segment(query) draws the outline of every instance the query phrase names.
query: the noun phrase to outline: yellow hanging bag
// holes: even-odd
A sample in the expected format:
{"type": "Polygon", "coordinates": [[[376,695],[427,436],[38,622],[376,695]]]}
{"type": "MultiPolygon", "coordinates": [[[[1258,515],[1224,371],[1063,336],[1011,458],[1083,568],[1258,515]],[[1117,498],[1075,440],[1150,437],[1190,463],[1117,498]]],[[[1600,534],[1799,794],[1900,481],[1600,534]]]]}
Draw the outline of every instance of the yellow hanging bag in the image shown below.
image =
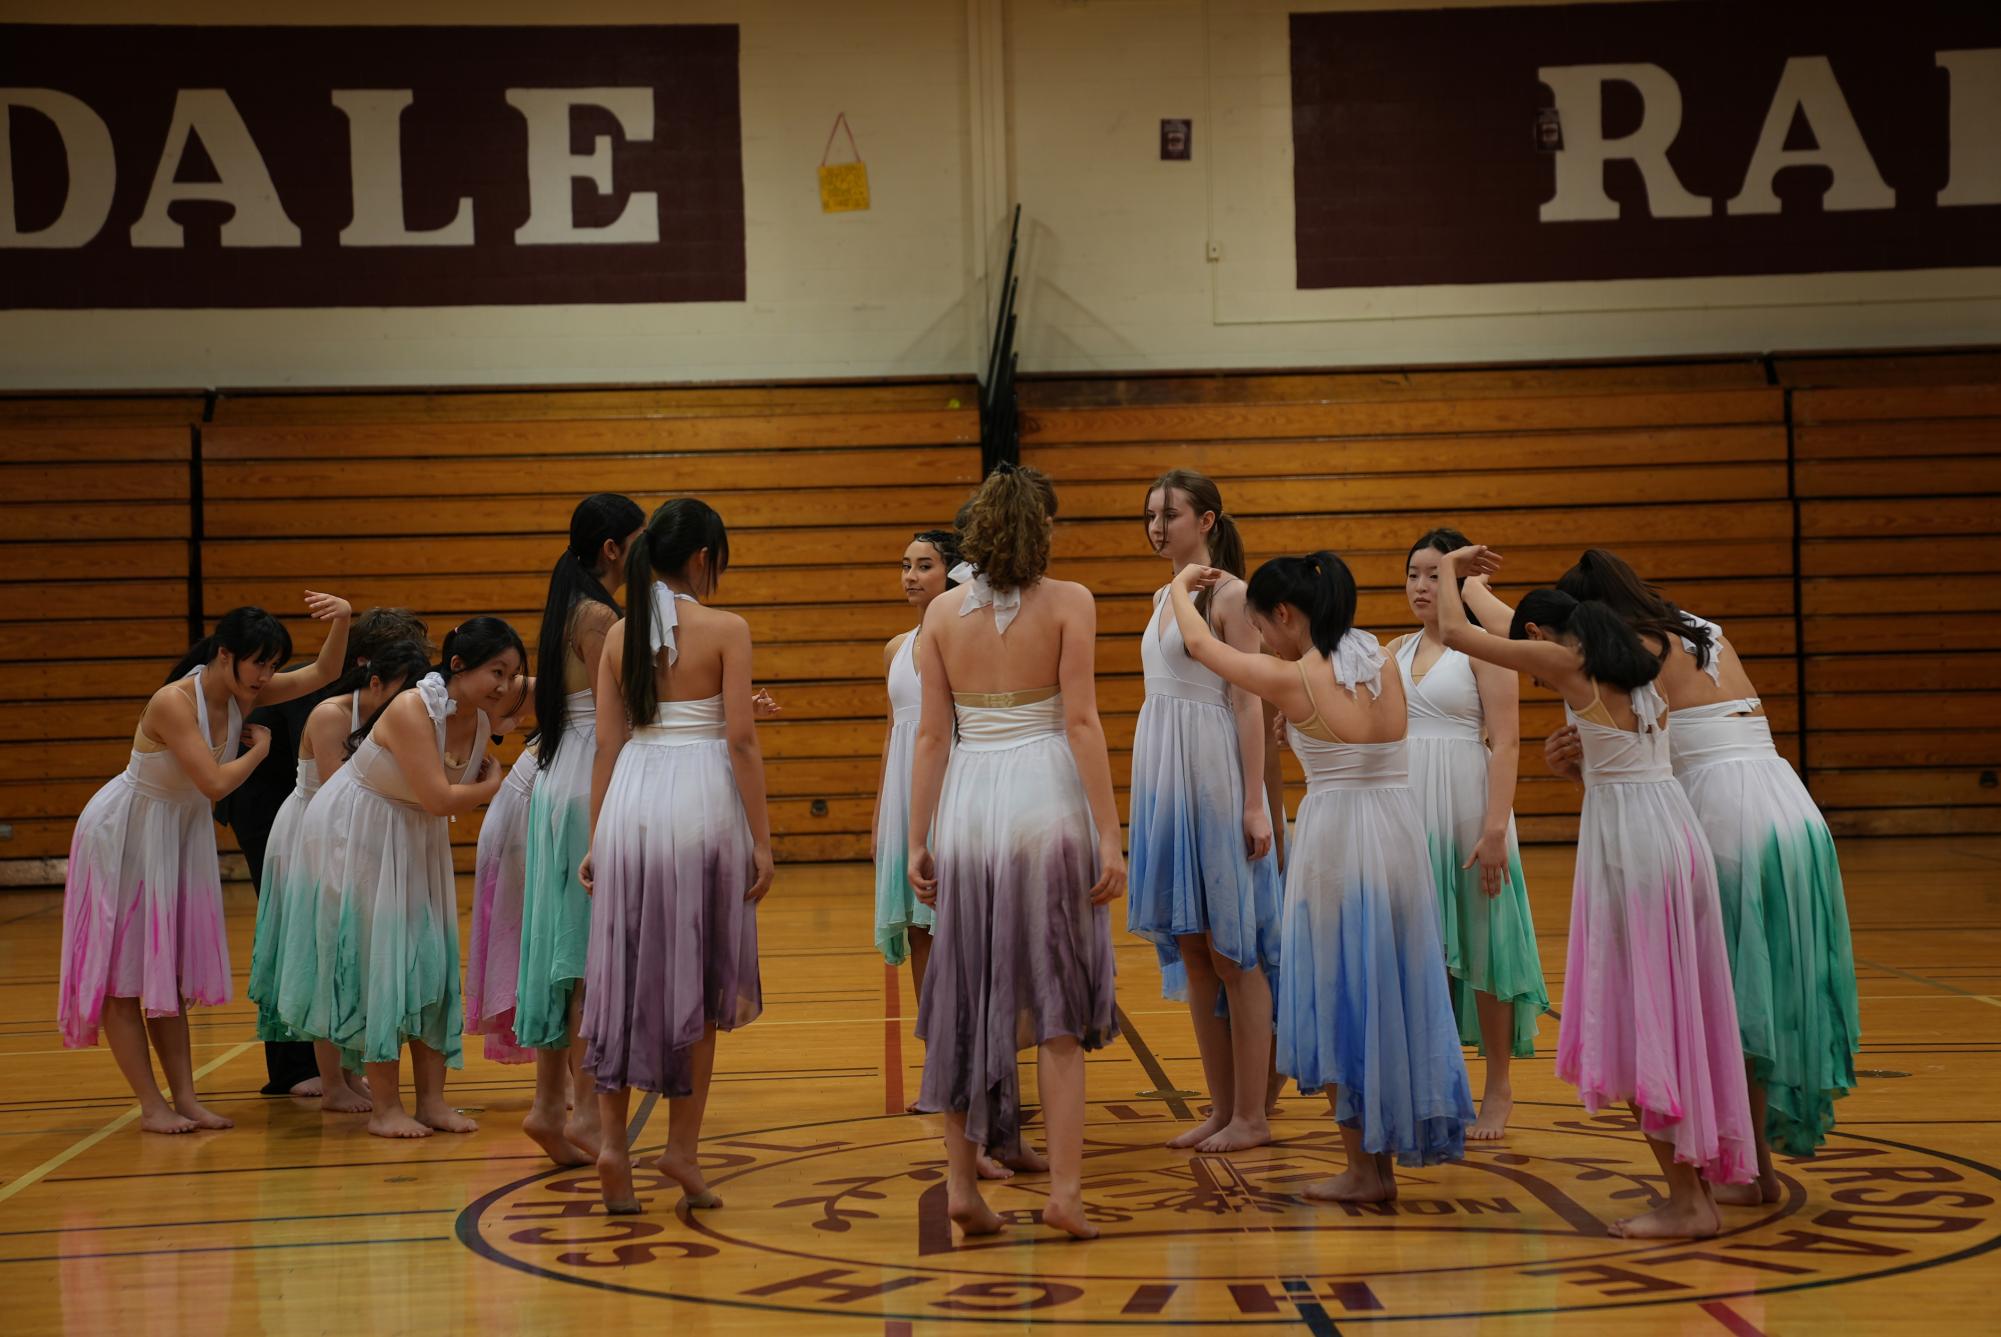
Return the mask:
{"type": "Polygon", "coordinates": [[[866,165],[861,159],[851,129],[843,112],[838,114],[827,143],[819,169],[820,196],[823,213],[865,211],[870,208],[870,194],[866,165]],[[836,137],[844,128],[847,132],[854,161],[847,163],[830,164],[826,161],[836,137]]]}

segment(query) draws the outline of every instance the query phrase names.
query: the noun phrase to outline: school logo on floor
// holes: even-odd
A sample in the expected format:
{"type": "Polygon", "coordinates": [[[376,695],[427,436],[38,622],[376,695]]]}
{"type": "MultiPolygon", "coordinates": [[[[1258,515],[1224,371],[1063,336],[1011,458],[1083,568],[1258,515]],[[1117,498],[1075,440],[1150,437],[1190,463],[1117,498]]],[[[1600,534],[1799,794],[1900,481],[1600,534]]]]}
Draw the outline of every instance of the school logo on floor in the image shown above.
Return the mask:
{"type": "MultiPolygon", "coordinates": [[[[645,1215],[606,1218],[592,1173],[552,1170],[493,1190],[460,1215],[459,1240],[493,1262],[551,1279],[688,1303],[898,1323],[1015,1320],[1134,1326],[1305,1321],[1315,1330],[1370,1320],[1492,1317],[1643,1305],[1702,1304],[1836,1285],[1970,1260],[2001,1246],[2001,1169],[1902,1142],[1839,1131],[1813,1160],[1782,1160],[1780,1202],[1725,1211],[1725,1234],[1702,1242],[1613,1239],[1606,1224],[1647,1209],[1662,1181],[1626,1117],[1524,1104],[1505,1143],[1469,1149],[1463,1163],[1403,1173],[1395,1202],[1335,1205],[1306,1201],[1300,1191],[1344,1166],[1337,1134],[1316,1108],[1294,1099],[1274,1147],[1225,1157],[1168,1152],[1163,1115],[1131,1105],[1093,1106],[1087,1132],[1085,1198],[1102,1240],[1070,1247],[1038,1223],[1046,1178],[1026,1175],[984,1188],[1009,1228],[996,1237],[957,1240],[947,1218],[944,1162],[934,1121],[898,1115],[722,1136],[704,1143],[706,1176],[725,1204],[717,1211],[677,1212],[678,1188],[650,1169],[635,1173],[645,1215]]],[[[642,1137],[636,1161],[657,1151],[657,1138],[642,1137]]]]}

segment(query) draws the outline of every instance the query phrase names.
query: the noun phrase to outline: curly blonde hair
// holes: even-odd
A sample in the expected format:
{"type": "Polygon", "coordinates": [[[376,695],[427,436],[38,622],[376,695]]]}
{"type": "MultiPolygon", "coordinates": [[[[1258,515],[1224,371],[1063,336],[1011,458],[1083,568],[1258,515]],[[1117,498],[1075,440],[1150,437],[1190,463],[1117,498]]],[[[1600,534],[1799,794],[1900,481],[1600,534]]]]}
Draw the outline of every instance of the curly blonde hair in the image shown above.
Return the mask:
{"type": "Polygon", "coordinates": [[[1051,524],[1058,510],[1053,482],[1039,470],[1002,463],[987,479],[969,504],[961,544],[963,554],[997,591],[1024,588],[1042,577],[1048,565],[1051,542],[1051,524]]]}

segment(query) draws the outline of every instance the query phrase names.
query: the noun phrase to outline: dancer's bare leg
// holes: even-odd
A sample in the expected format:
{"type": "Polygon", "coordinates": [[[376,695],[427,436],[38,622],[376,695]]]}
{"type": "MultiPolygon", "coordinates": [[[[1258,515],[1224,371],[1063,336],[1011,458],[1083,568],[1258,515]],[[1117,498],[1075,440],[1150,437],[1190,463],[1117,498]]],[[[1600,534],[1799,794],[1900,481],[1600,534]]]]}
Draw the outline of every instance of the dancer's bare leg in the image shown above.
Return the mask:
{"type": "Polygon", "coordinates": [[[439,1131],[462,1134],[476,1132],[478,1123],[451,1107],[445,1100],[446,1060],[440,1052],[413,1038],[409,1041],[416,1098],[415,1115],[418,1121],[428,1127],[439,1131]]]}
{"type": "MultiPolygon", "coordinates": [[[[1368,1153],[1364,1148],[1362,1128],[1342,1123],[1340,1131],[1348,1166],[1340,1175],[1314,1183],[1303,1190],[1303,1196],[1318,1201],[1376,1203],[1394,1200],[1397,1195],[1393,1164],[1389,1156],[1368,1153]]],[[[1335,1087],[1328,1089],[1330,1110],[1334,1103],[1335,1087]]]]}
{"type": "Polygon", "coordinates": [[[194,1082],[186,1007],[183,1001],[182,1010],[175,1016],[146,1018],[146,1027],[167,1079],[174,1108],[178,1114],[193,1121],[198,1129],[219,1130],[234,1127],[233,1120],[209,1110],[198,1101],[194,1082]]]}
{"type": "MultiPolygon", "coordinates": [[[[523,1131],[558,1165],[577,1166],[591,1163],[594,1155],[564,1136],[564,1128],[569,1116],[569,1097],[571,1082],[570,1049],[536,1049],[534,1053],[536,1070],[535,1095],[522,1124],[523,1131]]],[[[594,1108],[597,1103],[585,1097],[578,1104],[594,1108]]],[[[588,1090],[579,1083],[579,1091],[588,1090]]]]}
{"type": "Polygon", "coordinates": [[[1216,1017],[1216,1002],[1222,986],[1207,935],[1183,935],[1176,938],[1187,977],[1187,1001],[1212,1109],[1206,1121],[1171,1138],[1166,1145],[1178,1149],[1196,1148],[1230,1125],[1235,1109],[1235,1065],[1230,1018],[1216,1017]]]}
{"type": "Polygon", "coordinates": [[[566,1085],[576,1093],[568,1120],[562,1126],[562,1135],[569,1143],[590,1155],[595,1155],[600,1137],[600,1112],[598,1102],[587,1096],[595,1087],[595,1076],[584,1067],[586,1045],[580,1034],[580,1024],[584,1001],[584,982],[579,978],[572,987],[567,1020],[568,1049],[566,1085]]]}
{"type": "Polygon", "coordinates": [[[374,1062],[366,1064],[372,1110],[367,1129],[373,1135],[391,1138],[417,1138],[431,1136],[432,1129],[410,1115],[403,1106],[400,1084],[400,1062],[393,1060],[388,1062],[374,1062]]]}
{"type": "Polygon", "coordinates": [[[118,1067],[134,1093],[141,1111],[140,1126],[144,1131],[163,1134],[182,1134],[196,1131],[197,1125],[194,1120],[179,1113],[162,1095],[153,1069],[148,1045],[147,1030],[138,999],[133,997],[108,997],[104,1000],[101,1017],[101,1028],[118,1067]]]}
{"type": "Polygon", "coordinates": [[[1632,1106],[1633,1117],[1668,1184],[1668,1201],[1651,1211],[1614,1223],[1607,1232],[1615,1236],[1631,1238],[1707,1238],[1721,1232],[1721,1217],[1708,1187],[1694,1167],[1675,1162],[1672,1143],[1645,1135],[1643,1114],[1637,1106],[1632,1106]]]}
{"type": "Polygon", "coordinates": [[[1085,1081],[1083,1051],[1075,1036],[1058,1036],[1041,1045],[1038,1051],[1038,1081],[1047,1137],[1051,1182],[1042,1215],[1043,1223],[1080,1239],[1096,1238],[1100,1230],[1087,1220],[1081,1193],[1081,1170],[1085,1100],[1085,1081]]]}
{"type": "Polygon", "coordinates": [[[1756,1138],[1758,1169],[1758,1179],[1746,1184],[1710,1186],[1716,1204],[1730,1206],[1762,1205],[1779,1202],[1781,1189],[1766,1132],[1768,1093],[1747,1060],[1746,1068],[1751,1115],[1756,1138]]]}
{"type": "Polygon", "coordinates": [[[968,1236],[996,1234],[1003,1229],[1003,1221],[988,1205],[980,1193],[976,1159],[977,1147],[965,1136],[966,1118],[963,1112],[946,1113],[945,1146],[948,1158],[948,1216],[968,1236]]]}
{"type": "MultiPolygon", "coordinates": [[[[626,1130],[630,1091],[626,1087],[613,1092],[598,1092],[596,1096],[602,1133],[596,1165],[607,1214],[635,1214],[643,1209],[633,1190],[632,1173],[626,1130]]],[[[579,1101],[591,1098],[580,1091],[579,1101]]]]}
{"type": "Polygon", "coordinates": [[[1244,968],[1220,954],[1213,954],[1213,966],[1228,999],[1232,1091],[1232,1118],[1214,1134],[1197,1145],[1205,1154],[1239,1151],[1269,1144],[1272,1138],[1264,1104],[1268,1076],[1266,1056],[1273,1050],[1272,1003],[1268,979],[1261,967],[1244,968]]]}
{"type": "Polygon", "coordinates": [[[1476,991],[1475,995],[1482,1045],[1485,1053],[1486,1077],[1477,1120],[1466,1133],[1467,1140],[1497,1140],[1504,1136],[1512,1108],[1511,1068],[1514,1005],[1491,994],[1476,991]]]}
{"type": "Polygon", "coordinates": [[[699,1138],[713,1073],[716,1033],[711,1025],[705,1028],[704,1038],[691,1048],[691,1092],[689,1096],[669,1099],[669,1133],[666,1147],[655,1160],[656,1168],[681,1185],[684,1192],[683,1201],[692,1209],[720,1208],[722,1201],[707,1185],[699,1164],[699,1138]]]}

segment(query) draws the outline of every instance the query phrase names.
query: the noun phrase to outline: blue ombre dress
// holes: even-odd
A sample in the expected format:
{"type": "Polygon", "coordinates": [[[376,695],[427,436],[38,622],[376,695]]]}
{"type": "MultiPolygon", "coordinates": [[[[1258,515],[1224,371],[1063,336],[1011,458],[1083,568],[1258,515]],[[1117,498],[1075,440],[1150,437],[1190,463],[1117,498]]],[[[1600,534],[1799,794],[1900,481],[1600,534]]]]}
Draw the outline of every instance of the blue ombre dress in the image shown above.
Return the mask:
{"type": "MultiPolygon", "coordinates": [[[[1307,791],[1294,826],[1287,871],[1282,943],[1285,966],[1278,998],[1277,1067],[1306,1093],[1335,1085],[1337,1121],[1360,1128],[1367,1153],[1393,1155],[1406,1166],[1457,1158],[1463,1151],[1464,1126],[1475,1119],[1440,939],[1437,901],[1422,817],[1409,783],[1406,743],[1351,744],[1337,740],[1323,722],[1316,703],[1314,716],[1288,727],[1289,740],[1305,771],[1307,791]]],[[[1352,693],[1361,685],[1378,692],[1384,658],[1373,635],[1350,630],[1335,654],[1335,678],[1352,693]]]]}
{"type": "Polygon", "coordinates": [[[1280,880],[1273,852],[1254,862],[1246,858],[1243,829],[1244,787],[1239,742],[1228,687],[1214,672],[1190,659],[1164,589],[1156,593],[1154,613],[1141,639],[1146,695],[1137,724],[1132,757],[1128,929],[1155,944],[1167,999],[1186,999],[1187,980],[1176,937],[1205,934],[1216,951],[1245,969],[1260,965],[1276,985],[1279,964],[1280,880]]]}

